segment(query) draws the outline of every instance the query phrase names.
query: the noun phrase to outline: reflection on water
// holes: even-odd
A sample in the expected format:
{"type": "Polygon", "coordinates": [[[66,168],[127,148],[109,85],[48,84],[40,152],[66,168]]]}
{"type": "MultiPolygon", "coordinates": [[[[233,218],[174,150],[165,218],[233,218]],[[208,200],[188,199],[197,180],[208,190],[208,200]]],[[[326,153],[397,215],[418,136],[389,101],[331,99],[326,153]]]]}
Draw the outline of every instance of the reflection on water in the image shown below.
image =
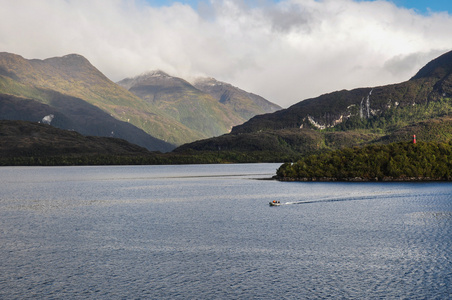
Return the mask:
{"type": "Polygon", "coordinates": [[[289,183],[254,179],[272,177],[279,164],[258,164],[254,165],[224,165],[28,168],[0,168],[0,295],[0,299],[51,298],[87,298],[106,299],[129,298],[178,299],[197,298],[258,298],[263,299],[298,298],[356,298],[450,299],[452,295],[452,244],[452,185],[447,183],[289,183]],[[269,207],[268,202],[276,199],[285,205],[269,207]]]}

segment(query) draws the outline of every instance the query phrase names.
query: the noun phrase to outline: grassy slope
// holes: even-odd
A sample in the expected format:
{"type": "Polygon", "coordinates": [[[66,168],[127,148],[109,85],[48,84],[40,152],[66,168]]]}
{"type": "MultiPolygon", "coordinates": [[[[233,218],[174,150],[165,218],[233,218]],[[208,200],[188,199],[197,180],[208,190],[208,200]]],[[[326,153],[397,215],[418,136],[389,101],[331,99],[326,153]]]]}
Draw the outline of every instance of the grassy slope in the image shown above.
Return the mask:
{"type": "Polygon", "coordinates": [[[246,120],[242,118],[227,106],[221,103],[208,94],[199,90],[183,79],[171,76],[161,71],[155,71],[132,78],[127,78],[117,83],[125,88],[148,103],[156,107],[163,112],[198,134],[197,139],[206,138],[223,134],[230,131],[232,126],[243,123],[246,120]]]}
{"type": "Polygon", "coordinates": [[[208,95],[196,89],[187,87],[163,87],[160,85],[157,84],[153,85],[144,85],[131,88],[130,91],[140,97],[147,102],[157,107],[157,108],[189,128],[198,133],[198,138],[205,138],[222,134],[229,132],[233,125],[244,122],[245,120],[237,117],[221,104],[208,95]]]}

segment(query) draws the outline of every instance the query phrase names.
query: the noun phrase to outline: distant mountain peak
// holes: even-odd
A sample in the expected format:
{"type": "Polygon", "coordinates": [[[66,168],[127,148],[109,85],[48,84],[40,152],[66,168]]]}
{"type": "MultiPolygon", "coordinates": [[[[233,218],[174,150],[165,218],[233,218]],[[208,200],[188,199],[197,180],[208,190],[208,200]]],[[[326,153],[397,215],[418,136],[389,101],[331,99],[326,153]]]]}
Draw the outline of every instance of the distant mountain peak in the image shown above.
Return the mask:
{"type": "Polygon", "coordinates": [[[127,82],[133,85],[141,84],[145,83],[150,80],[161,79],[169,79],[176,78],[172,76],[161,70],[151,70],[153,71],[148,71],[136,76],[123,79],[121,82],[127,82]]]}
{"type": "Polygon", "coordinates": [[[137,76],[130,78],[126,78],[116,83],[129,90],[134,87],[151,85],[152,86],[156,85],[179,86],[192,86],[188,83],[184,79],[172,76],[163,71],[159,70],[152,70],[154,71],[149,71],[137,76]]]}
{"type": "Polygon", "coordinates": [[[229,85],[229,84],[222,82],[219,81],[212,77],[197,77],[193,82],[194,85],[209,85],[207,86],[229,85]]]}
{"type": "Polygon", "coordinates": [[[222,81],[219,81],[212,77],[198,77],[193,80],[193,85],[196,86],[207,86],[216,87],[223,86],[228,87],[232,87],[236,88],[233,85],[222,81]]]}
{"type": "Polygon", "coordinates": [[[73,53],[72,54],[68,54],[63,56],[62,58],[67,59],[75,59],[73,58],[82,59],[86,59],[85,57],[79,54],[73,53]]]}
{"type": "MultiPolygon", "coordinates": [[[[55,57],[49,58],[42,60],[43,62],[54,64],[79,65],[84,65],[88,64],[91,65],[91,63],[84,56],[77,54],[69,54],[61,57],[55,57]]],[[[41,61],[41,60],[35,59],[32,61],[41,61]]]]}
{"type": "Polygon", "coordinates": [[[161,70],[154,70],[146,72],[139,76],[137,77],[173,77],[171,76],[165,72],[161,70]]]}
{"type": "Polygon", "coordinates": [[[13,60],[11,59],[20,60],[25,60],[25,58],[20,55],[12,53],[6,52],[0,52],[0,59],[8,59],[13,60]]]}
{"type": "Polygon", "coordinates": [[[452,73],[452,51],[451,51],[444,54],[433,60],[419,70],[419,72],[413,77],[410,79],[413,80],[423,78],[428,78],[433,77],[438,78],[442,78],[452,73]]]}

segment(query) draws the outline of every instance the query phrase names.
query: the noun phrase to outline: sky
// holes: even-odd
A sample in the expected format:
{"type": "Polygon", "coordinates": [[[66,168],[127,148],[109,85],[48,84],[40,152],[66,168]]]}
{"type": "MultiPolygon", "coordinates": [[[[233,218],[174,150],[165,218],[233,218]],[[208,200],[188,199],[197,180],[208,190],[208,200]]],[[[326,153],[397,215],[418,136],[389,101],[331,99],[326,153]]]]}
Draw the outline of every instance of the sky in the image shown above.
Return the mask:
{"type": "Polygon", "coordinates": [[[18,54],[28,59],[42,59],[74,53],[81,54],[110,79],[116,82],[127,77],[132,77],[157,69],[188,80],[199,76],[216,78],[261,96],[285,108],[302,100],[338,90],[377,86],[401,82],[410,79],[425,64],[442,54],[452,50],[452,0],[423,1],[401,0],[377,0],[373,1],[355,0],[182,0],[44,0],[37,1],[20,0],[0,0],[0,51],[18,54]]]}

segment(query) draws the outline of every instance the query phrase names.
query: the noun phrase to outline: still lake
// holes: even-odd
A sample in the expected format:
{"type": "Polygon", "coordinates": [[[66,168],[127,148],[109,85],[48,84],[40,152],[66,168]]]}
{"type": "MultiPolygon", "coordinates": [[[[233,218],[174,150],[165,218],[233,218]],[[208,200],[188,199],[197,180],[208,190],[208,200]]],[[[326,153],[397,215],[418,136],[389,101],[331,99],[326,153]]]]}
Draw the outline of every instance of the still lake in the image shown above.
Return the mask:
{"type": "Polygon", "coordinates": [[[256,180],[273,176],[280,164],[241,164],[233,165],[131,166],[73,167],[0,167],[0,299],[325,299],[452,299],[452,183],[309,183],[256,180]],[[283,205],[273,208],[267,204],[278,199],[283,205]]]}

